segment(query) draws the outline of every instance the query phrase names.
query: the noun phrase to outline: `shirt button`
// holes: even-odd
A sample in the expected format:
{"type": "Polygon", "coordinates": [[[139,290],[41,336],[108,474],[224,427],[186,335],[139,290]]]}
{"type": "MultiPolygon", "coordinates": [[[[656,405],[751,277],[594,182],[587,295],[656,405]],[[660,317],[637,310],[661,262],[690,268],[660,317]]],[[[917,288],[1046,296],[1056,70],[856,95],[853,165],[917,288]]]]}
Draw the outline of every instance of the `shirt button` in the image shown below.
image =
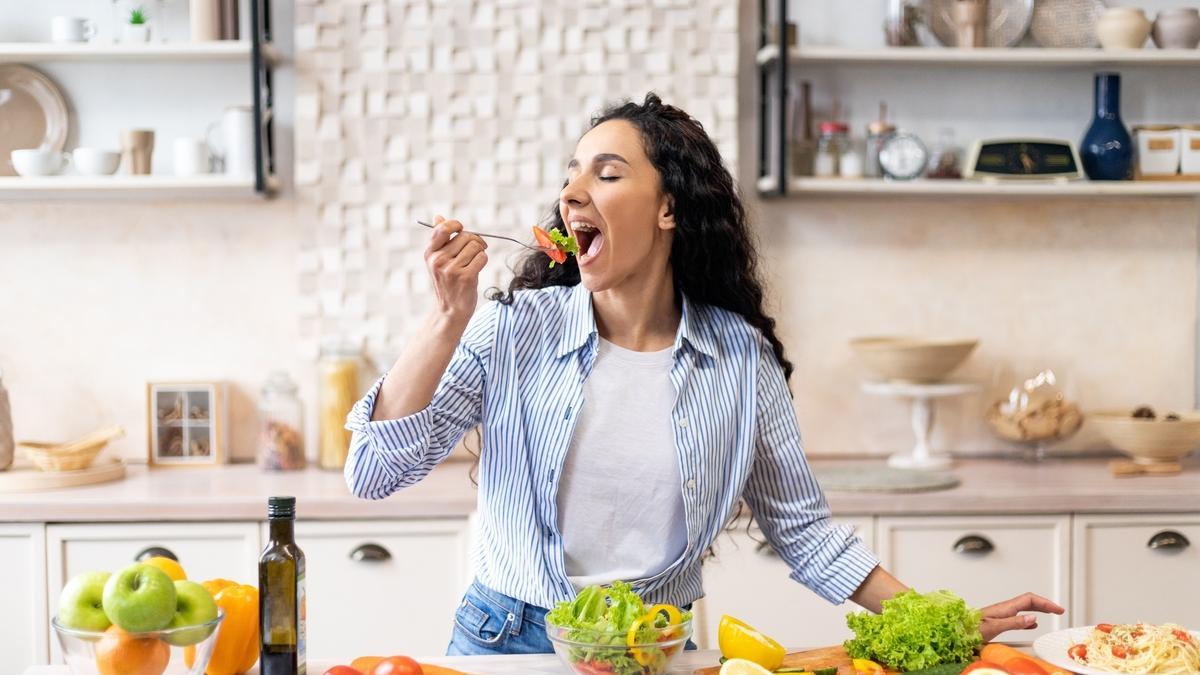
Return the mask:
{"type": "Polygon", "coordinates": [[[681,418],[678,422],[679,427],[683,428],[687,428],[689,423],[687,418],[681,418]]]}
{"type": "Polygon", "coordinates": [[[689,489],[695,489],[696,485],[696,481],[693,479],[688,479],[686,482],[686,487],[689,489]]]}

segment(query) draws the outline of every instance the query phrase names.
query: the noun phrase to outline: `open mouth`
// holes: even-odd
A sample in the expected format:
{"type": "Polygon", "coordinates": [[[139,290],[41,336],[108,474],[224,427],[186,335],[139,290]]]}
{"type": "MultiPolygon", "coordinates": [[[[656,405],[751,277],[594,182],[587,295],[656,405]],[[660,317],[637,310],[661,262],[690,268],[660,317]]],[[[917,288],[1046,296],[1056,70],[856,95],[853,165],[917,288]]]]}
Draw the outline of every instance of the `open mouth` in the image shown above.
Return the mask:
{"type": "Polygon", "coordinates": [[[579,245],[579,258],[581,265],[597,256],[603,248],[604,236],[600,230],[591,224],[583,222],[574,222],[572,226],[572,231],[579,245]]]}

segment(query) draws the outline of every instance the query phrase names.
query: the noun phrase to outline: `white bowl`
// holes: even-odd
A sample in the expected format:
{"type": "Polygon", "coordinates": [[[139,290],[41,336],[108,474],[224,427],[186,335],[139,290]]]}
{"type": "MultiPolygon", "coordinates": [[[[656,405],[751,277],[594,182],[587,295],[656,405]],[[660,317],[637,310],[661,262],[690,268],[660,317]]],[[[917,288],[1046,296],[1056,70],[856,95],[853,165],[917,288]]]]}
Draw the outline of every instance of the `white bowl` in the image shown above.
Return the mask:
{"type": "Polygon", "coordinates": [[[77,171],[81,174],[89,176],[113,175],[119,167],[121,156],[119,152],[97,148],[80,147],[75,149],[72,154],[73,163],[77,171]]]}
{"type": "Polygon", "coordinates": [[[68,156],[55,150],[44,148],[14,149],[10,155],[12,165],[19,175],[28,177],[33,176],[45,176],[56,175],[64,169],[69,162],[68,156]]]}

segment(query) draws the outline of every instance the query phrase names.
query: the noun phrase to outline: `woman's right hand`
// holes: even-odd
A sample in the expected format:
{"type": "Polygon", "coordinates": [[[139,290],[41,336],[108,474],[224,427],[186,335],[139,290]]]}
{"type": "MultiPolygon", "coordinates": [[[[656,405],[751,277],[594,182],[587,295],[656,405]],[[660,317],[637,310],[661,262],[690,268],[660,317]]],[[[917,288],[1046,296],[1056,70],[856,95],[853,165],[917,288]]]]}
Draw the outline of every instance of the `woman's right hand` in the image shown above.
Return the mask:
{"type": "Polygon", "coordinates": [[[463,232],[463,226],[458,220],[447,220],[440,215],[435,217],[433,231],[424,256],[431,275],[438,304],[437,310],[439,314],[455,323],[465,326],[473,314],[477,303],[479,274],[487,262],[487,243],[477,235],[463,232]]]}

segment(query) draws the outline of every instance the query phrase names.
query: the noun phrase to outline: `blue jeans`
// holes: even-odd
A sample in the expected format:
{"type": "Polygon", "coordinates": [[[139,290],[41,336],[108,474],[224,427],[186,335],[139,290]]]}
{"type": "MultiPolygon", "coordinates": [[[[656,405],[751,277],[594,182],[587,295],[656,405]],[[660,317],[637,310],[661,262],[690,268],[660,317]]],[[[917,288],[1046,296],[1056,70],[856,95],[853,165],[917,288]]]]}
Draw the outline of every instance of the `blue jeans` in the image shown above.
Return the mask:
{"type": "MultiPolygon", "coordinates": [[[[467,590],[456,612],[452,636],[446,651],[446,656],[461,656],[553,653],[553,647],[546,634],[544,618],[548,610],[507,596],[474,581],[467,590]]],[[[689,639],[685,648],[692,651],[697,646],[689,639]]]]}

